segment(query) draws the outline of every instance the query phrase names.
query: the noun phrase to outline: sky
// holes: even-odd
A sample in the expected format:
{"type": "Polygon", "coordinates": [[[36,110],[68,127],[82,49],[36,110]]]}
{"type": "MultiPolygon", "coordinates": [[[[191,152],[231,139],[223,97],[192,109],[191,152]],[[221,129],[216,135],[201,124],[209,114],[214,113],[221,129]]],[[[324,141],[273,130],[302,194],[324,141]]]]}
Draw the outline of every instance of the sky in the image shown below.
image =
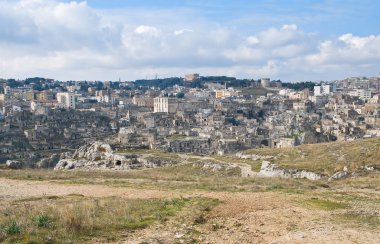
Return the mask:
{"type": "Polygon", "coordinates": [[[47,0],[0,0],[0,77],[22,79],[35,76],[64,80],[130,80],[160,77],[183,76],[187,73],[198,73],[203,76],[216,75],[234,76],[239,78],[258,79],[263,77],[290,82],[344,79],[351,76],[380,76],[380,1],[376,0],[355,1],[351,0],[233,0],[89,0],[85,1],[47,0]]]}

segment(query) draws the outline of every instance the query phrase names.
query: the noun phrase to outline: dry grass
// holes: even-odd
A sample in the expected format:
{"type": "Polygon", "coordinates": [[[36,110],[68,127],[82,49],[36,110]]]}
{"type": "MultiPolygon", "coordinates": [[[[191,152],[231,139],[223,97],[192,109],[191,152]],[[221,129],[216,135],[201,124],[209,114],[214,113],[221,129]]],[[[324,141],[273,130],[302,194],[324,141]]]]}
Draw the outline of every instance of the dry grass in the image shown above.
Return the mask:
{"type": "Polygon", "coordinates": [[[16,201],[2,206],[0,214],[0,226],[2,231],[0,235],[1,241],[5,243],[13,243],[17,242],[24,243],[67,243],[90,242],[94,238],[101,238],[110,241],[122,238],[123,232],[147,227],[157,221],[166,221],[184,208],[196,207],[201,208],[207,207],[210,208],[216,205],[217,201],[205,198],[183,198],[167,200],[163,199],[137,200],[114,198],[88,198],[81,196],[72,195],[64,197],[52,197],[23,199],[22,201],[16,201]]]}
{"type": "Polygon", "coordinates": [[[338,209],[344,209],[348,207],[348,205],[344,203],[340,202],[333,201],[328,199],[322,199],[314,197],[310,199],[309,199],[304,202],[307,207],[317,208],[320,209],[330,211],[338,209]]]}
{"type": "Polygon", "coordinates": [[[239,158],[233,155],[225,155],[223,156],[212,156],[212,158],[218,162],[227,163],[246,164],[250,165],[252,170],[255,172],[259,172],[261,167],[261,161],[257,161],[250,159],[245,159],[239,158]]]}
{"type": "Polygon", "coordinates": [[[329,189],[321,191],[310,191],[303,195],[298,195],[298,204],[303,207],[312,210],[316,209],[330,212],[329,213],[329,221],[337,225],[347,226],[351,228],[372,229],[380,230],[380,218],[379,214],[380,208],[380,197],[373,191],[337,191],[329,189]]]}
{"type": "Polygon", "coordinates": [[[0,177],[23,180],[51,181],[63,184],[100,184],[118,187],[133,187],[164,190],[172,190],[186,192],[199,190],[210,191],[225,191],[234,192],[245,191],[249,192],[270,191],[300,192],[311,189],[319,188],[323,188],[320,182],[314,182],[303,180],[272,178],[244,178],[240,177],[240,169],[236,168],[225,171],[215,171],[191,164],[182,164],[174,166],[153,169],[126,171],[127,172],[115,171],[70,171],[32,170],[17,170],[3,171],[0,177]]]}
{"type": "Polygon", "coordinates": [[[177,154],[163,151],[158,149],[134,149],[132,150],[126,150],[116,151],[117,154],[133,154],[150,156],[158,158],[170,159],[173,160],[181,159],[177,154]]]}
{"type": "Polygon", "coordinates": [[[249,150],[245,151],[246,154],[268,155],[277,157],[269,161],[274,162],[285,168],[294,168],[308,170],[328,175],[340,170],[345,166],[352,170],[357,169],[364,165],[380,165],[380,138],[373,139],[359,140],[349,142],[341,142],[307,145],[303,145],[292,148],[280,148],[276,149],[268,148],[249,150]]]}

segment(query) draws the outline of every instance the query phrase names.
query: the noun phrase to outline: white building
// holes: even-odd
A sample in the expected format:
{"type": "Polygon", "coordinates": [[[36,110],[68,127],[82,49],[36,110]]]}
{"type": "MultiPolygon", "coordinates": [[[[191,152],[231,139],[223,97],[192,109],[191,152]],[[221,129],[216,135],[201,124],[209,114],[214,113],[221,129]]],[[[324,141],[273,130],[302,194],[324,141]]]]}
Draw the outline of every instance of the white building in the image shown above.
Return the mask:
{"type": "Polygon", "coordinates": [[[270,87],[270,78],[262,78],[261,81],[261,86],[265,88],[270,87]]]}
{"type": "Polygon", "coordinates": [[[4,105],[5,105],[6,101],[6,95],[4,94],[0,94],[0,108],[1,110],[4,105]]]}
{"type": "Polygon", "coordinates": [[[322,93],[327,95],[331,93],[332,91],[331,87],[332,88],[330,84],[323,84],[322,87],[322,93]]]}
{"type": "Polygon", "coordinates": [[[67,109],[75,109],[76,107],[76,98],[75,94],[71,93],[57,93],[57,99],[58,103],[67,109]]]}
{"type": "Polygon", "coordinates": [[[77,85],[71,85],[73,86],[68,86],[67,89],[69,92],[74,93],[75,93],[75,92],[80,90],[81,86],[77,85]]]}
{"type": "Polygon", "coordinates": [[[289,95],[291,91],[290,89],[282,89],[279,91],[279,95],[284,96],[285,96],[285,97],[289,95]]]}
{"type": "Polygon", "coordinates": [[[371,97],[372,95],[370,90],[362,89],[360,89],[356,91],[357,96],[362,100],[369,101],[367,100],[371,99],[371,97]]]}
{"type": "Polygon", "coordinates": [[[154,98],[154,113],[174,113],[176,112],[178,107],[178,103],[177,99],[173,98],[165,97],[158,97],[154,98]]]}
{"type": "Polygon", "coordinates": [[[206,90],[200,90],[202,91],[198,91],[194,93],[194,96],[198,98],[208,98],[210,96],[210,92],[206,90]]]}
{"type": "Polygon", "coordinates": [[[13,89],[8,86],[7,85],[4,89],[4,94],[8,96],[8,97],[12,95],[13,93],[13,89]]]}
{"type": "Polygon", "coordinates": [[[336,92],[336,84],[334,83],[330,83],[332,84],[323,84],[318,86],[314,86],[314,96],[325,95],[330,95],[332,93],[336,92]]]}
{"type": "Polygon", "coordinates": [[[322,87],[320,86],[314,86],[314,96],[318,96],[322,95],[322,87]]]}

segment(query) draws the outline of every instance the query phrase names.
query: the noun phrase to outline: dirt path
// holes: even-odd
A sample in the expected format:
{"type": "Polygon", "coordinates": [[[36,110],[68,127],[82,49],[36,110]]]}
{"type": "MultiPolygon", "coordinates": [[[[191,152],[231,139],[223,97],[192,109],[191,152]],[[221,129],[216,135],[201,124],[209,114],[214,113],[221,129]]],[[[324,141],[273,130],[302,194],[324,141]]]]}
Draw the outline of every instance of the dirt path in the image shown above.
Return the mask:
{"type": "Polygon", "coordinates": [[[112,187],[101,185],[79,185],[59,184],[48,182],[31,181],[13,180],[0,178],[0,201],[7,200],[14,200],[32,197],[49,196],[62,196],[72,194],[78,194],[90,197],[105,197],[116,196],[128,198],[166,198],[177,197],[180,195],[174,192],[165,191],[130,188],[112,187]]]}
{"type": "MultiPolygon", "coordinates": [[[[228,163],[218,160],[217,161],[222,164],[226,164],[230,165],[234,167],[239,167],[241,170],[241,177],[252,177],[257,176],[258,173],[253,171],[251,166],[247,164],[242,163],[236,164],[238,163],[228,163]]],[[[196,158],[204,160],[210,160],[215,161],[215,159],[210,157],[202,156],[191,155],[191,158],[196,158]]],[[[189,155],[183,154],[177,154],[179,157],[183,159],[183,162],[187,161],[190,157],[189,155]]]]}
{"type": "MultiPolygon", "coordinates": [[[[236,193],[220,192],[205,192],[198,191],[187,194],[189,196],[201,196],[219,199],[222,203],[207,213],[206,222],[202,224],[196,224],[190,220],[181,218],[176,218],[165,223],[157,223],[145,229],[125,234],[124,243],[176,243],[187,242],[185,238],[193,233],[200,233],[197,240],[201,243],[305,243],[380,243],[380,234],[378,230],[355,229],[341,225],[334,225],[329,212],[320,210],[312,210],[300,207],[297,203],[297,196],[282,193],[270,192],[240,192],[236,193]]],[[[48,182],[25,181],[4,179],[0,178],[0,202],[26,198],[50,195],[61,196],[72,194],[80,194],[86,196],[99,197],[116,196],[128,198],[166,198],[179,197],[181,193],[173,191],[165,191],[120,187],[112,187],[100,185],[67,185],[48,182]]]]}

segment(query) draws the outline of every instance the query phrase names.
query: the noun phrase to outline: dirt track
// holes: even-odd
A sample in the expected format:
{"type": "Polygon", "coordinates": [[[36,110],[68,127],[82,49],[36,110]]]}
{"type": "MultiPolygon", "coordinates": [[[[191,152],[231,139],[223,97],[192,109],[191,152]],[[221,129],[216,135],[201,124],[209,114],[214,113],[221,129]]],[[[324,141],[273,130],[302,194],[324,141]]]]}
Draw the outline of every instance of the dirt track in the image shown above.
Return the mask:
{"type": "MultiPolygon", "coordinates": [[[[361,230],[334,224],[333,218],[328,211],[306,209],[299,206],[296,196],[282,193],[270,192],[235,193],[221,192],[192,192],[187,196],[202,196],[220,199],[222,203],[208,213],[207,222],[201,225],[194,225],[190,223],[173,221],[165,224],[156,224],[148,228],[131,233],[125,236],[125,243],[140,243],[144,241],[151,243],[173,243],[177,241],[191,229],[201,232],[200,243],[356,243],[380,243],[380,232],[373,230],[361,230]]],[[[62,196],[72,194],[80,194],[85,196],[98,197],[116,196],[128,198],[170,198],[185,195],[174,191],[167,191],[114,187],[99,185],[69,185],[46,182],[11,180],[0,178],[0,202],[32,197],[47,196],[62,196]]]]}

